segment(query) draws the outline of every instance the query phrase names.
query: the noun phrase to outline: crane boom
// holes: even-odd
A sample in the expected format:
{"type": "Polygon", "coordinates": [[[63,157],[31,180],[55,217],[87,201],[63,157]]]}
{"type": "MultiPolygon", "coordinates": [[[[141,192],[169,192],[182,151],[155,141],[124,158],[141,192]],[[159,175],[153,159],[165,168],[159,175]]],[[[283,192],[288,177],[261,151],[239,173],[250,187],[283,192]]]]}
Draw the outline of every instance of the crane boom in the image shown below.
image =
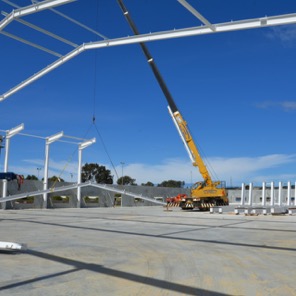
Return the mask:
{"type": "MultiPolygon", "coordinates": [[[[208,209],[214,205],[225,205],[229,204],[226,189],[222,186],[220,181],[213,182],[208,170],[201,157],[185,121],[180,113],[174,100],[154,61],[144,42],[139,43],[144,54],[167,100],[169,112],[185,146],[193,165],[198,167],[200,173],[203,178],[203,182],[196,182],[191,190],[191,197],[183,197],[179,204],[182,209],[192,209],[196,208],[203,209],[208,209]]],[[[122,0],[117,0],[122,11],[130,27],[135,35],[139,35],[137,28],[130,16],[122,0]]]]}
{"type": "MultiPolygon", "coordinates": [[[[193,165],[198,167],[200,173],[207,184],[212,184],[212,180],[210,175],[200,155],[191,135],[186,122],[183,118],[179,111],[175,102],[155,63],[153,58],[144,42],[139,43],[146,58],[166,98],[168,105],[169,112],[178,131],[188,153],[193,165]]],[[[136,26],[130,16],[128,11],[124,5],[122,0],[118,0],[119,5],[128,23],[132,30],[135,35],[139,35],[140,34],[136,26]]]]}

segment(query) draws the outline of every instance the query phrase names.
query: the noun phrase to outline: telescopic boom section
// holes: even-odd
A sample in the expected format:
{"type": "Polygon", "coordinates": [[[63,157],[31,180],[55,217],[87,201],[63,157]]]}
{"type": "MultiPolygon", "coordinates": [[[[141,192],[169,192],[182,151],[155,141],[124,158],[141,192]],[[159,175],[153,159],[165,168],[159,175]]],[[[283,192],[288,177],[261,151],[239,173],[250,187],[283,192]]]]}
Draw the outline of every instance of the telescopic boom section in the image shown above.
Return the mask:
{"type": "MultiPolygon", "coordinates": [[[[209,173],[200,155],[191,135],[186,122],[182,117],[174,101],[172,96],[163,79],[154,61],[145,44],[146,43],[141,42],[140,45],[145,56],[159,84],[167,100],[169,106],[168,108],[177,129],[185,146],[193,165],[198,167],[201,174],[204,180],[207,185],[212,185],[213,183],[209,173]]],[[[139,35],[140,34],[136,26],[130,16],[122,0],[118,0],[119,5],[130,27],[135,35],[139,35]]]]}
{"type": "MultiPolygon", "coordinates": [[[[178,111],[177,107],[159,71],[155,63],[154,62],[152,57],[149,52],[147,47],[146,47],[145,43],[141,42],[142,43],[139,43],[148,62],[160,86],[167,100],[169,106],[173,113],[177,111],[178,111]]],[[[126,19],[134,34],[135,35],[140,35],[140,34],[137,29],[126,8],[121,0],[118,0],[119,5],[126,19]]]]}
{"type": "Polygon", "coordinates": [[[199,171],[203,178],[206,184],[210,186],[213,184],[211,177],[200,155],[191,135],[186,122],[182,117],[182,116],[179,111],[177,111],[173,113],[172,112],[169,106],[168,105],[169,112],[177,129],[192,162],[193,166],[197,166],[199,169],[199,171]]]}

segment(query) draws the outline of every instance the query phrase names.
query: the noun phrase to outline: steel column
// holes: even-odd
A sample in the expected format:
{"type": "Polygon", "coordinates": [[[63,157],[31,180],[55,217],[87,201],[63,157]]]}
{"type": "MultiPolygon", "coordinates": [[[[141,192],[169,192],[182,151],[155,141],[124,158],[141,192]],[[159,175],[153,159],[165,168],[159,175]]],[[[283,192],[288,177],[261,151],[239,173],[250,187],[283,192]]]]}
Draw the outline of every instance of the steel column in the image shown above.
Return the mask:
{"type": "Polygon", "coordinates": [[[86,141],[80,144],[79,143],[78,156],[78,168],[77,185],[78,185],[77,190],[77,207],[80,208],[81,206],[81,186],[80,188],[81,182],[81,177],[82,159],[82,150],[86,148],[96,142],[96,139],[94,138],[90,140],[88,140],[86,141]]]}
{"type": "Polygon", "coordinates": [[[282,202],[282,183],[280,180],[279,184],[278,195],[278,205],[281,206],[282,202]]]}
{"type": "Polygon", "coordinates": [[[262,184],[262,206],[266,206],[266,184],[264,181],[262,184]]]}
{"type": "MultiPolygon", "coordinates": [[[[20,125],[7,131],[6,132],[6,138],[5,153],[4,168],[4,172],[7,173],[8,171],[8,164],[9,154],[10,142],[10,138],[12,137],[24,129],[24,124],[22,124],[20,125]]],[[[3,190],[2,197],[6,197],[7,195],[7,181],[5,178],[3,181],[3,190]]],[[[5,209],[5,206],[4,207],[5,209]]]]}
{"type": "Polygon", "coordinates": [[[274,206],[274,194],[275,196],[274,191],[274,182],[271,182],[271,200],[270,205],[273,206],[274,206]]]}
{"type": "Polygon", "coordinates": [[[253,185],[251,182],[249,185],[249,198],[248,202],[249,206],[252,206],[252,202],[253,192],[253,185]]]}
{"type": "Polygon", "coordinates": [[[245,185],[246,184],[242,183],[241,190],[241,205],[244,206],[245,202],[245,185]]]}
{"type": "Polygon", "coordinates": [[[292,182],[288,181],[287,186],[287,205],[290,206],[291,204],[291,183],[292,182]]]}
{"type": "MultiPolygon", "coordinates": [[[[48,173],[49,155],[49,145],[54,142],[63,137],[63,132],[61,132],[59,133],[54,135],[46,138],[45,152],[45,158],[44,171],[43,190],[45,190],[45,192],[48,188],[48,173]]],[[[44,194],[43,192],[43,208],[47,208],[47,199],[48,195],[46,191],[44,194]]]]}

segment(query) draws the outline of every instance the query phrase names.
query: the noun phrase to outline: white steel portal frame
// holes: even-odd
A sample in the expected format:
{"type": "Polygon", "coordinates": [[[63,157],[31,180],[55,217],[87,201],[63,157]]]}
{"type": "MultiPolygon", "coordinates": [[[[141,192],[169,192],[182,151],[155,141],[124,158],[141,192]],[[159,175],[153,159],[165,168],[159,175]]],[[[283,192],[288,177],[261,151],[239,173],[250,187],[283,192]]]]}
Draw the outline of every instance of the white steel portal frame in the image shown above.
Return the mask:
{"type": "MultiPolygon", "coordinates": [[[[61,57],[57,60],[22,82],[0,96],[0,101],[4,100],[21,89],[38,79],[78,55],[86,50],[103,48],[107,47],[131,44],[143,42],[148,42],[167,39],[194,36],[198,35],[211,34],[239,30],[251,29],[274,26],[296,24],[296,13],[269,17],[265,17],[245,20],[228,22],[224,23],[212,24],[190,5],[184,0],[176,0],[181,4],[200,20],[205,24],[201,26],[146,34],[113,39],[105,39],[101,41],[85,43],[82,44],[67,54],[61,57]]],[[[18,18],[26,13],[33,13],[33,10],[37,5],[39,10],[48,8],[45,4],[53,4],[58,5],[73,1],[73,0],[51,0],[47,1],[44,1],[26,8],[19,9],[8,15],[4,20],[0,22],[0,30],[10,22],[14,17],[16,11],[18,18]],[[44,7],[40,5],[44,3],[44,7]]]]}

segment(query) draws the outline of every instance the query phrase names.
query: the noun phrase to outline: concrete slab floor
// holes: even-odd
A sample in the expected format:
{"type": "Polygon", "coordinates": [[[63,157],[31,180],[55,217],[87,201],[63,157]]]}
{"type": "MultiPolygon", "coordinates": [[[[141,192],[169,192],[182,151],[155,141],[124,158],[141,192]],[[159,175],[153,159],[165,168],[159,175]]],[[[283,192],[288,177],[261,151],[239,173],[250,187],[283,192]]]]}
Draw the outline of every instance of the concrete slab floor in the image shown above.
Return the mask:
{"type": "Polygon", "coordinates": [[[214,214],[203,212],[182,211],[178,207],[166,212],[161,206],[149,207],[107,208],[36,210],[0,210],[0,241],[16,242],[27,244],[28,250],[21,252],[0,252],[0,295],[105,295],[154,295],[296,295],[296,216],[278,216],[264,215],[254,216],[234,215],[230,213],[214,214]]]}

